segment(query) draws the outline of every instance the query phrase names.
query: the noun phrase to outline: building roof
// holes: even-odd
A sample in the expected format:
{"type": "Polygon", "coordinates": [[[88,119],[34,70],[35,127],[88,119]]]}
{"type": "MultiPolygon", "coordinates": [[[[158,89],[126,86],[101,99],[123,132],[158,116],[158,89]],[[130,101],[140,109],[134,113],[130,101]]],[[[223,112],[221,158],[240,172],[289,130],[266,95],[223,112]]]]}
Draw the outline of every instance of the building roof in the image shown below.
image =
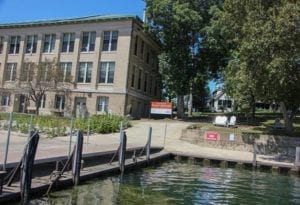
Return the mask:
{"type": "Polygon", "coordinates": [[[135,20],[141,23],[142,23],[142,21],[138,16],[128,15],[95,15],[93,16],[80,17],[72,18],[60,19],[44,20],[34,21],[22,22],[10,23],[0,24],[0,28],[15,28],[24,27],[43,26],[51,25],[68,24],[89,23],[95,22],[112,21],[133,20],[135,20]]]}

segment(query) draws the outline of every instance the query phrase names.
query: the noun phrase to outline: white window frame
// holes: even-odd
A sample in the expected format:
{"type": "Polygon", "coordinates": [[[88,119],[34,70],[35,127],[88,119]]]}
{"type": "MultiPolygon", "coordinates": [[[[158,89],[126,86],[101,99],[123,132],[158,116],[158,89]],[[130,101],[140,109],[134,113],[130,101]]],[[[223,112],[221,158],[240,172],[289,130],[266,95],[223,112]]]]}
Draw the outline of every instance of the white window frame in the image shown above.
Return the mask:
{"type": "Polygon", "coordinates": [[[95,51],[96,43],[96,39],[97,33],[94,31],[90,31],[92,32],[83,32],[82,36],[81,51],[82,52],[93,52],[95,51]],[[88,39],[87,46],[85,47],[83,47],[83,40],[84,34],[85,34],[88,33],[88,39]],[[91,44],[91,40],[93,32],[95,35],[94,49],[92,51],[90,47],[92,46],[90,46],[91,44]],[[87,50],[82,50],[85,48],[87,50]]]}
{"type": "Polygon", "coordinates": [[[44,37],[43,52],[44,53],[54,53],[55,48],[56,34],[45,34],[44,37]],[[46,36],[47,36],[51,37],[49,39],[48,49],[47,47],[45,51],[46,36]]]}
{"type": "Polygon", "coordinates": [[[107,113],[108,111],[109,101],[109,97],[105,96],[98,96],[97,99],[97,112],[103,112],[107,113]]]}
{"type": "Polygon", "coordinates": [[[1,106],[9,106],[10,105],[10,101],[11,95],[10,93],[3,93],[2,95],[1,102],[1,106]]]}
{"type": "Polygon", "coordinates": [[[103,46],[102,51],[109,51],[107,52],[116,51],[117,49],[118,39],[119,35],[118,31],[104,31],[103,38],[103,46]],[[113,33],[116,32],[117,34],[116,42],[116,46],[115,50],[112,50],[112,41],[114,40],[113,37],[113,33]],[[106,50],[104,50],[104,41],[107,40],[108,40],[108,49],[106,50]],[[109,37],[109,39],[105,39],[106,36],[108,36],[108,35],[104,35],[107,33],[109,33],[109,37]]]}
{"type": "Polygon", "coordinates": [[[61,111],[64,110],[65,106],[65,95],[55,95],[55,109],[57,109],[61,111]],[[56,106],[57,102],[59,103],[59,107],[56,106]],[[59,101],[56,100],[59,99],[59,101]]]}
{"type": "Polygon", "coordinates": [[[63,81],[61,82],[67,82],[66,79],[66,78],[70,76],[66,76],[68,75],[68,72],[71,77],[72,66],[72,62],[61,62],[60,65],[60,69],[62,70],[63,74],[63,81]]]}
{"type": "Polygon", "coordinates": [[[26,48],[25,53],[28,54],[36,53],[37,45],[37,35],[30,35],[26,36],[26,48]],[[28,44],[30,44],[30,46],[29,50],[27,50],[28,48],[28,44]],[[34,52],[32,51],[35,50],[34,52]]]}
{"type": "Polygon", "coordinates": [[[113,61],[107,61],[105,62],[101,62],[100,64],[100,68],[99,83],[104,84],[113,84],[114,82],[115,67],[115,62],[113,61]],[[101,82],[101,72],[103,67],[102,65],[106,66],[105,67],[105,78],[104,82],[101,82]],[[113,78],[112,80],[113,82],[108,82],[109,76],[109,72],[110,72],[113,71],[113,78]]]}
{"type": "Polygon", "coordinates": [[[75,33],[63,33],[62,40],[62,45],[61,52],[63,53],[67,53],[74,52],[75,40],[75,33]],[[66,51],[63,51],[63,48],[64,38],[66,34],[68,38],[67,41],[67,46],[66,51]],[[70,50],[70,44],[72,39],[73,41],[73,47],[71,52],[70,50]]]}
{"type": "Polygon", "coordinates": [[[20,40],[20,36],[10,36],[10,43],[9,54],[18,54],[20,50],[20,40]],[[12,44],[13,46],[13,50],[11,53],[12,44]],[[14,38],[14,40],[11,39],[14,38]],[[18,44],[19,46],[17,46],[18,44]]]}
{"type": "Polygon", "coordinates": [[[7,63],[7,65],[5,69],[6,69],[5,72],[5,81],[15,81],[16,77],[16,75],[17,63],[7,63]],[[7,70],[11,70],[9,71],[10,74],[9,79],[6,79],[6,72],[8,72],[7,70]]]}
{"type": "Polygon", "coordinates": [[[91,79],[90,78],[90,82],[87,82],[87,76],[89,75],[87,75],[89,71],[89,67],[90,68],[90,72],[92,72],[93,63],[91,62],[80,62],[79,65],[79,67],[77,75],[78,75],[77,78],[77,82],[79,83],[91,83],[91,79]],[[83,82],[79,82],[78,80],[80,79],[78,79],[80,70],[82,68],[81,65],[84,65],[83,70],[84,68],[84,71],[83,82]],[[90,67],[88,66],[91,65],[90,67]]]}

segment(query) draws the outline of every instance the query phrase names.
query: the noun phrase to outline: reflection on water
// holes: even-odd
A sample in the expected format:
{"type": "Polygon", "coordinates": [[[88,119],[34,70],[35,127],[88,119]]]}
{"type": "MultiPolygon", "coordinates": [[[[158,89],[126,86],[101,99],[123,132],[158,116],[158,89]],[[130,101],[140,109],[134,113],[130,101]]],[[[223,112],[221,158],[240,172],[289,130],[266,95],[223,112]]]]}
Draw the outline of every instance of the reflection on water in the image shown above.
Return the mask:
{"type": "Polygon", "coordinates": [[[52,193],[49,198],[43,198],[32,200],[29,204],[48,205],[95,205],[102,204],[106,205],[115,204],[123,205],[132,204],[159,204],[163,205],[176,204],[182,204],[186,205],[193,204],[278,204],[300,204],[300,178],[295,176],[275,174],[245,170],[226,168],[204,167],[197,165],[192,165],[172,162],[168,162],[159,167],[153,168],[149,168],[125,174],[122,178],[118,176],[95,180],[86,183],[68,190],[52,193]]]}

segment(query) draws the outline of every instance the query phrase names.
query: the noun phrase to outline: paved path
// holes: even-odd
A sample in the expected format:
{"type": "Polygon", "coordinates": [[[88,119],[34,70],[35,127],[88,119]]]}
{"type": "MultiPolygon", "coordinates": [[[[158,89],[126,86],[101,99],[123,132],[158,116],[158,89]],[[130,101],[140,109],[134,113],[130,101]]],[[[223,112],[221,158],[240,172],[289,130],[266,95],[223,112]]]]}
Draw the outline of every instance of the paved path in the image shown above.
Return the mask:
{"type": "MultiPolygon", "coordinates": [[[[217,158],[240,161],[244,160],[251,161],[253,156],[251,152],[245,152],[203,147],[180,140],[182,130],[193,123],[173,120],[141,120],[132,122],[133,126],[125,131],[128,137],[127,144],[128,147],[140,147],[146,144],[149,126],[152,126],[152,146],[165,147],[166,150],[170,152],[181,153],[191,155],[207,156],[209,158],[217,158]]],[[[69,143],[70,139],[69,135],[64,137],[58,137],[51,139],[42,137],[39,144],[36,159],[43,159],[51,157],[66,156],[69,152],[69,143]]],[[[84,141],[84,153],[89,153],[116,150],[119,143],[119,133],[114,133],[112,134],[94,134],[89,136],[85,136],[84,141]]],[[[23,152],[24,146],[27,141],[27,135],[22,135],[13,133],[11,137],[9,150],[8,161],[10,163],[19,161],[23,152]]],[[[0,131],[0,164],[3,164],[6,138],[6,131],[0,131]]],[[[269,162],[270,160],[266,159],[266,156],[258,156],[257,160],[269,162]]],[[[290,163],[281,163],[285,165],[293,165],[290,163]]]]}

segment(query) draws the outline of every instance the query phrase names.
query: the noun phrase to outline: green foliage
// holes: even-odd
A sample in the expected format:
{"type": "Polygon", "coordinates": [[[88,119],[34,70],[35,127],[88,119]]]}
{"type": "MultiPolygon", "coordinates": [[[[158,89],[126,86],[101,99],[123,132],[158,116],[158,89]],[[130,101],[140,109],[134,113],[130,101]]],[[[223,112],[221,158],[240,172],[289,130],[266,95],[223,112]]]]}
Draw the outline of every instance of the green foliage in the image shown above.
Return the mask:
{"type": "Polygon", "coordinates": [[[123,127],[123,128],[127,128],[131,126],[128,118],[116,115],[93,115],[88,119],[80,118],[76,118],[75,122],[74,123],[74,128],[77,129],[87,132],[88,130],[88,123],[90,123],[90,132],[97,133],[110,133],[118,131],[120,127],[121,122],[123,127]]]}

